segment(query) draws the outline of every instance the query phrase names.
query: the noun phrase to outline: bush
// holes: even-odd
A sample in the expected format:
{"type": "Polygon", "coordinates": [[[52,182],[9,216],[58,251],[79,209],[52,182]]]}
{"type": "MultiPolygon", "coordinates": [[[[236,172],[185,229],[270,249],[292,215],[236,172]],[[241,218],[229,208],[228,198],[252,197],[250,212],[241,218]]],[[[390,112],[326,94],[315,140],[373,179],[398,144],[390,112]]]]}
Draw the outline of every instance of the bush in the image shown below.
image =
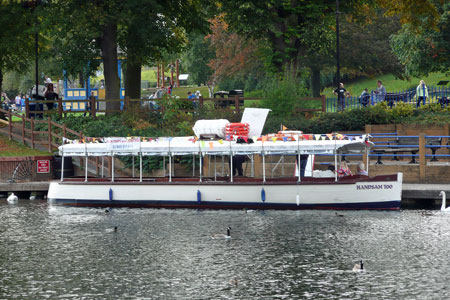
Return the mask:
{"type": "Polygon", "coordinates": [[[272,110],[272,115],[279,116],[287,116],[292,115],[292,112],[297,108],[301,107],[301,103],[299,103],[298,98],[304,97],[307,95],[307,91],[305,87],[295,78],[290,75],[286,75],[281,78],[274,78],[270,81],[268,81],[264,89],[264,100],[261,101],[261,107],[268,108],[272,110]]]}

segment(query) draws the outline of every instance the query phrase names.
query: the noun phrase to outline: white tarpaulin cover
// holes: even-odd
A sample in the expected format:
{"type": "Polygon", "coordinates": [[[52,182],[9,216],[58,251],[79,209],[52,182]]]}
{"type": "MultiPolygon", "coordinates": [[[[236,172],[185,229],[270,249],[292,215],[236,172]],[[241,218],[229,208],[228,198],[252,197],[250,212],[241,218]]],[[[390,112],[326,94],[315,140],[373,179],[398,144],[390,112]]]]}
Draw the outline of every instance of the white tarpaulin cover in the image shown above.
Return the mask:
{"type": "Polygon", "coordinates": [[[216,119],[212,120],[200,120],[196,121],[195,126],[194,124],[193,130],[195,134],[199,139],[201,135],[212,135],[212,136],[216,135],[221,138],[225,138],[225,131],[226,125],[230,123],[228,120],[224,119],[216,119]]]}
{"type": "Polygon", "coordinates": [[[249,135],[250,137],[257,136],[261,136],[262,131],[268,114],[270,110],[271,109],[253,108],[245,108],[241,121],[241,123],[247,123],[250,125],[249,128],[249,135]]]}

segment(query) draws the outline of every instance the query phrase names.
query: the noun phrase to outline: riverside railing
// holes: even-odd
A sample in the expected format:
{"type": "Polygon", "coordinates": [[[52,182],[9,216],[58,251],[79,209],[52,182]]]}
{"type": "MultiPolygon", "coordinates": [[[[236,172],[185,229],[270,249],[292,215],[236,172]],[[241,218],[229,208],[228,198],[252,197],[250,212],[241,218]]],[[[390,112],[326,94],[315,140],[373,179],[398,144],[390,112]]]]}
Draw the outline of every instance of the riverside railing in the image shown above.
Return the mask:
{"type": "Polygon", "coordinates": [[[331,97],[326,99],[326,112],[333,112],[340,111],[351,108],[363,108],[369,106],[375,105],[381,102],[386,102],[390,109],[400,102],[418,107],[425,104],[438,104],[446,108],[450,103],[450,87],[435,87],[431,86],[426,88],[424,87],[420,88],[418,93],[416,88],[381,94],[374,90],[365,95],[346,97],[343,99],[339,99],[336,97],[331,97]],[[419,97],[424,96],[424,98],[419,104],[419,97]]]}
{"type": "MultiPolygon", "coordinates": [[[[27,118],[32,117],[42,118],[44,114],[57,114],[61,117],[71,113],[81,113],[88,114],[94,117],[100,113],[113,113],[120,112],[132,107],[142,110],[147,110],[164,113],[167,106],[165,99],[132,99],[128,98],[122,99],[95,99],[95,98],[83,100],[65,100],[61,99],[53,100],[25,100],[24,113],[27,118]],[[106,103],[111,103],[114,102],[120,102],[120,108],[114,110],[106,108],[106,103]],[[48,103],[53,103],[53,109],[49,110],[44,109],[48,103]]],[[[263,100],[262,98],[244,97],[240,97],[238,95],[228,98],[205,98],[201,97],[197,99],[177,98],[177,101],[183,101],[187,103],[186,108],[182,111],[191,112],[196,112],[197,108],[202,108],[208,102],[213,102],[212,108],[217,109],[222,108],[224,109],[233,110],[237,113],[243,110],[245,101],[259,101],[263,100]]],[[[295,112],[326,112],[326,99],[324,95],[320,97],[305,97],[297,99],[300,102],[314,101],[320,103],[313,106],[316,108],[305,108],[299,107],[295,109],[295,112]]]]}

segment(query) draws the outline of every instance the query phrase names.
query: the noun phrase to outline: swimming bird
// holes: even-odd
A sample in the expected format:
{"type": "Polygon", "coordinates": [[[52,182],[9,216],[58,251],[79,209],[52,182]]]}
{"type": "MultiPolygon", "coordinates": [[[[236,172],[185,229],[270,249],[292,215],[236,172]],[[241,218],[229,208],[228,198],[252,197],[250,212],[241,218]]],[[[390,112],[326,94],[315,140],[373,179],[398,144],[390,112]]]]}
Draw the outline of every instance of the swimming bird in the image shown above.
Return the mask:
{"type": "Polygon", "coordinates": [[[245,213],[251,213],[256,211],[254,210],[253,210],[249,209],[251,210],[244,208],[245,213]]]}
{"type": "Polygon", "coordinates": [[[238,279],[236,278],[232,278],[234,279],[230,279],[230,285],[238,286],[238,279]]]}
{"type": "Polygon", "coordinates": [[[441,191],[439,195],[440,196],[442,196],[442,200],[441,211],[448,212],[450,212],[450,206],[446,208],[446,193],[443,191],[441,191]]]}
{"type": "Polygon", "coordinates": [[[364,271],[363,262],[361,259],[359,264],[355,264],[352,270],[354,272],[362,272],[364,271]]]}
{"type": "Polygon", "coordinates": [[[344,217],[344,215],[340,214],[339,215],[336,211],[335,214],[335,215],[339,217],[344,217]]]}
{"type": "Polygon", "coordinates": [[[213,239],[231,239],[231,233],[230,235],[231,227],[229,227],[227,228],[227,232],[226,236],[225,234],[214,234],[210,237],[213,239]]]}
{"type": "Polygon", "coordinates": [[[7,198],[7,202],[11,204],[14,204],[18,202],[18,198],[14,193],[10,193],[12,194],[7,198]]]}
{"type": "Polygon", "coordinates": [[[36,198],[36,196],[32,195],[34,196],[30,196],[29,199],[29,200],[34,201],[36,198]]]}
{"type": "Polygon", "coordinates": [[[113,229],[106,229],[106,232],[110,233],[115,232],[113,233],[117,232],[118,228],[116,225],[113,229]]]}

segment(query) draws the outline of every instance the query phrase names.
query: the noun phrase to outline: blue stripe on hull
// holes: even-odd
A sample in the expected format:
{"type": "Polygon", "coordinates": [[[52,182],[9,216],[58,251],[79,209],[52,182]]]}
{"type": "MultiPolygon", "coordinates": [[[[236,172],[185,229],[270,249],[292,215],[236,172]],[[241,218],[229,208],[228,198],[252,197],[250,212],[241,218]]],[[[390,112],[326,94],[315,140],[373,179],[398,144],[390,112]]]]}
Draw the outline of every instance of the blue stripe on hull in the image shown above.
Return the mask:
{"type": "Polygon", "coordinates": [[[199,203],[195,201],[131,201],[133,200],[119,201],[115,200],[111,201],[64,199],[50,199],[51,204],[70,206],[91,207],[118,207],[161,208],[183,208],[206,209],[241,209],[245,208],[250,209],[267,209],[290,210],[308,209],[339,210],[396,210],[400,209],[400,201],[395,201],[364,203],[339,203],[317,204],[301,204],[298,206],[294,203],[283,203],[279,204],[273,203],[254,203],[230,202],[226,203],[214,202],[208,202],[206,201],[199,203]]]}

